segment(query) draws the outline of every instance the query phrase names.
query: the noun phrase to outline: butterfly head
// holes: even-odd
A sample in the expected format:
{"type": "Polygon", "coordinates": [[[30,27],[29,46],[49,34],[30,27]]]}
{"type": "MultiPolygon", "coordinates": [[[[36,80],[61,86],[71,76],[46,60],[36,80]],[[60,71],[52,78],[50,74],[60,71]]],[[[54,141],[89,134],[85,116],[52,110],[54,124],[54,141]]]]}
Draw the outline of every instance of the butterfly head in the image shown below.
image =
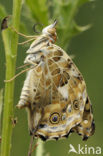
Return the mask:
{"type": "Polygon", "coordinates": [[[54,42],[55,42],[57,37],[56,30],[57,19],[56,21],[55,19],[54,23],[46,27],[42,30],[42,34],[48,35],[53,43],[54,42]]]}

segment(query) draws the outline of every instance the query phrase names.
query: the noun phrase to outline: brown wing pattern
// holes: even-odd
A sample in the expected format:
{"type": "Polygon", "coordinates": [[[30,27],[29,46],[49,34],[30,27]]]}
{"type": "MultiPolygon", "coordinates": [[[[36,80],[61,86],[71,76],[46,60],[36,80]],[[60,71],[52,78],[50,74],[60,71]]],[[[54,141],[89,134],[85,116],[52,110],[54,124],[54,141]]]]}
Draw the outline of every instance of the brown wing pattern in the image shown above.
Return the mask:
{"type": "Polygon", "coordinates": [[[90,102],[88,95],[87,97],[84,109],[82,120],[82,122],[76,126],[76,127],[71,130],[73,130],[79,134],[79,135],[83,136],[83,140],[87,140],[89,136],[93,135],[95,130],[95,125],[93,117],[92,106],[90,102]]]}
{"type": "Polygon", "coordinates": [[[36,137],[40,137],[44,140],[53,139],[57,139],[63,137],[67,137],[70,133],[74,131],[83,136],[83,140],[85,140],[94,133],[95,127],[93,118],[92,107],[88,96],[86,90],[86,86],[83,78],[81,74],[69,56],[59,47],[55,45],[56,37],[57,39],[56,26],[57,22],[55,19],[54,23],[44,28],[43,29],[41,35],[37,36],[34,36],[34,40],[27,52],[28,55],[25,59],[24,63],[30,64],[31,68],[27,74],[26,79],[23,86],[19,102],[17,106],[20,108],[26,107],[28,114],[28,123],[30,131],[30,134],[32,134],[36,137]]]}
{"type": "Polygon", "coordinates": [[[92,135],[93,128],[92,125],[93,121],[93,117],[91,113],[91,109],[87,114],[87,107],[91,107],[89,102],[87,105],[87,96],[85,83],[81,74],[69,56],[59,47],[55,45],[53,45],[46,47],[42,48],[42,53],[40,54],[41,62],[36,68],[32,69],[30,76],[30,80],[29,81],[31,82],[30,87],[30,103],[28,109],[29,126],[31,133],[35,134],[35,136],[40,137],[44,140],[49,139],[53,139],[53,138],[57,139],[63,137],[68,136],[68,134],[74,130],[85,138],[91,135],[92,135]],[[84,118],[86,117],[87,119],[84,118]],[[88,120],[88,125],[87,123],[88,120]]]}
{"type": "Polygon", "coordinates": [[[29,71],[23,87],[22,92],[18,106],[19,107],[27,107],[28,115],[28,121],[30,132],[36,136],[42,138],[43,140],[52,139],[57,139],[63,137],[67,137],[70,133],[74,131],[83,136],[84,141],[93,134],[94,128],[93,113],[92,115],[91,105],[86,91],[86,87],[85,83],[81,74],[69,56],[59,47],[53,44],[45,46],[40,49],[40,53],[34,57],[34,54],[28,54],[27,60],[31,58],[39,65],[29,71]],[[36,56],[38,59],[40,63],[36,62],[36,56]]]}

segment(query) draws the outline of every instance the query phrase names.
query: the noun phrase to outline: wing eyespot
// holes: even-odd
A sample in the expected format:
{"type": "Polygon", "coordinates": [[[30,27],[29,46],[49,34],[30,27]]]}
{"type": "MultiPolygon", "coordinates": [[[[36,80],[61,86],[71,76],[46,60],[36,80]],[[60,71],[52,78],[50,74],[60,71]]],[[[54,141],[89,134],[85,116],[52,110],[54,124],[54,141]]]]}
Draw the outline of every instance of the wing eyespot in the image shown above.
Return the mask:
{"type": "Polygon", "coordinates": [[[60,120],[60,116],[59,113],[55,112],[50,115],[50,119],[49,119],[52,124],[58,124],[60,120]]]}
{"type": "Polygon", "coordinates": [[[73,108],[76,110],[80,109],[79,108],[79,101],[78,100],[74,100],[73,103],[73,108]]]}

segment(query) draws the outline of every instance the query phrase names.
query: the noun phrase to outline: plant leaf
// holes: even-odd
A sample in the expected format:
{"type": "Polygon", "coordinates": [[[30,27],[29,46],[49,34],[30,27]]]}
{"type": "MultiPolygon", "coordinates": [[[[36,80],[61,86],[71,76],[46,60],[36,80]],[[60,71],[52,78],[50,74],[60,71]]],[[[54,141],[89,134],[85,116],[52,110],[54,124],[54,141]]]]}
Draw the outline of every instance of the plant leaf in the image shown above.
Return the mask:
{"type": "Polygon", "coordinates": [[[46,0],[26,0],[26,4],[27,4],[31,12],[32,17],[35,19],[36,19],[37,22],[40,22],[47,25],[48,23],[48,7],[46,3],[46,0]]]}

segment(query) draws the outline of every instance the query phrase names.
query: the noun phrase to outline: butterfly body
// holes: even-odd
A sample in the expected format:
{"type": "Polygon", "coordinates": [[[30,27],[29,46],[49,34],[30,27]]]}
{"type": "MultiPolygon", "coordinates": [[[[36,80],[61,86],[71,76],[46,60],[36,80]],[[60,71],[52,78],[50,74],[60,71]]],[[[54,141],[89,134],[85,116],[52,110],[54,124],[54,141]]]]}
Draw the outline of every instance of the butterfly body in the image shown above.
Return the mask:
{"type": "Polygon", "coordinates": [[[43,32],[44,33],[38,39],[34,41],[30,47],[27,52],[28,54],[24,62],[25,63],[29,63],[32,67],[28,73],[21,93],[20,100],[17,107],[21,108],[26,107],[28,114],[28,122],[30,133],[44,140],[53,139],[59,139],[57,138],[67,137],[70,133],[74,131],[83,136],[83,138],[87,138],[94,133],[94,126],[93,122],[94,122],[93,118],[91,105],[86,90],[86,86],[83,77],[77,68],[74,63],[64,50],[58,46],[54,44],[56,37],[56,30],[49,26],[47,33],[46,32],[47,27],[43,32]]]}

